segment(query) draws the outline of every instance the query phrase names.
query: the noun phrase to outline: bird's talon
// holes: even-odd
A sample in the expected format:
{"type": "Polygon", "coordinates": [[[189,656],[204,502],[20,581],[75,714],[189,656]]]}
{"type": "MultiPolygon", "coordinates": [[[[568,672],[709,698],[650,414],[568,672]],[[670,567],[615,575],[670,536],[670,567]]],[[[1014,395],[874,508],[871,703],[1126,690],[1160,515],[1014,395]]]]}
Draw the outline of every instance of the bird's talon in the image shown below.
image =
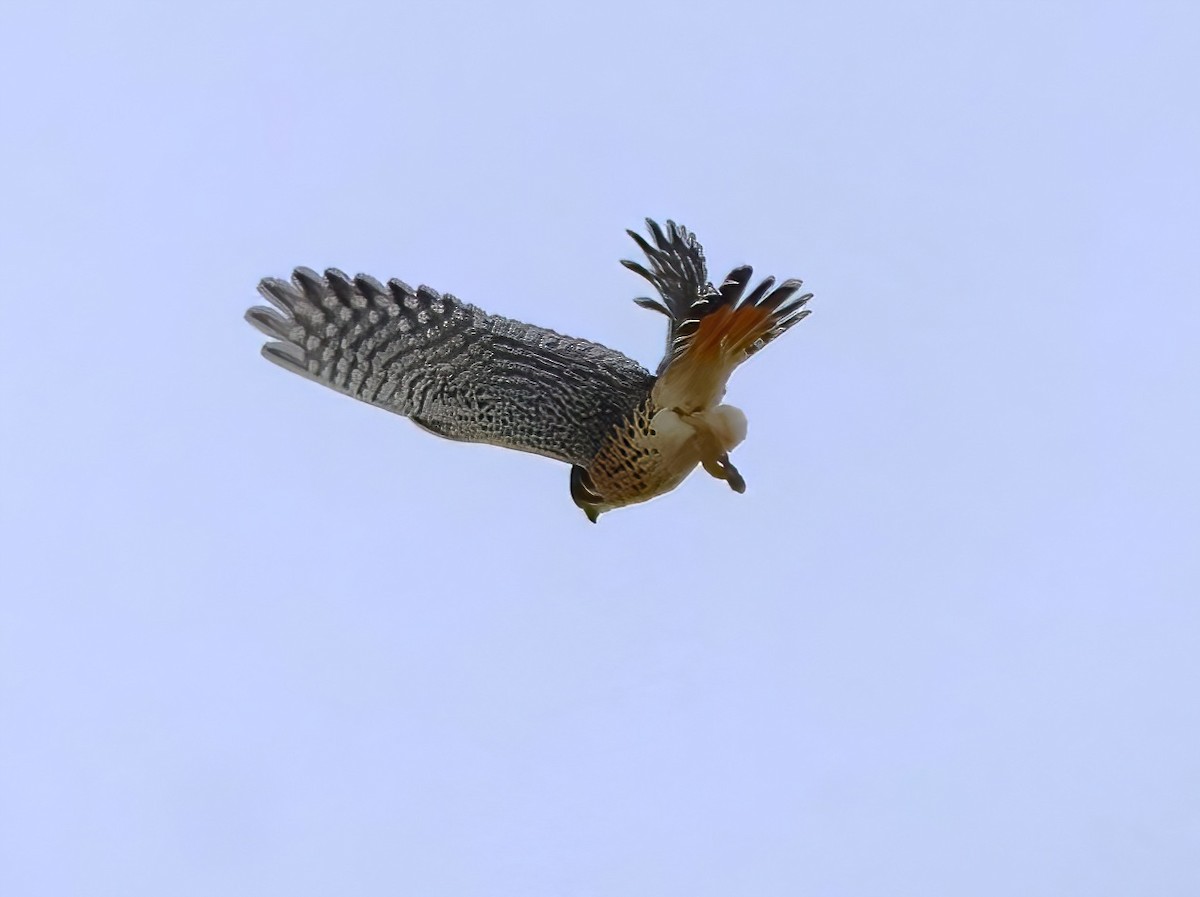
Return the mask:
{"type": "Polygon", "coordinates": [[[726,479],[732,490],[740,494],[745,493],[746,485],[745,480],[734,466],[728,459],[728,455],[723,455],[720,461],[720,465],[726,479]]]}

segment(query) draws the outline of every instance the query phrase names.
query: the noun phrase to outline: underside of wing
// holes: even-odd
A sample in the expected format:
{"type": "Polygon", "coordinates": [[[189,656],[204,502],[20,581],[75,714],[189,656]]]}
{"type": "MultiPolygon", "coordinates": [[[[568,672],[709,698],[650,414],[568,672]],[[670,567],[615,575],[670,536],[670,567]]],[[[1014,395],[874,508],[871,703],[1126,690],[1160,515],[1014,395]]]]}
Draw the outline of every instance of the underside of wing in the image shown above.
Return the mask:
{"type": "Polygon", "coordinates": [[[629,357],[604,346],[491,314],[424,286],[414,289],[395,278],[385,285],[365,275],[352,278],[333,268],[322,276],[307,268],[296,269],[291,280],[263,279],[258,290],[274,306],[249,309],[246,320],[273,340],[263,347],[264,356],[282,367],[358,399],[408,417],[430,432],[460,441],[480,442],[536,453],[574,464],[588,464],[617,424],[647,398],[654,378],[629,357]]]}
{"type": "Polygon", "coordinates": [[[669,316],[668,345],[660,366],[654,392],[656,404],[690,412],[710,407],[721,399],[726,381],[735,367],[811,313],[804,307],[813,294],[800,294],[802,281],[792,278],[776,286],[774,277],[768,277],[746,294],[753,271],[749,265],[733,269],[718,289],[708,282],[703,250],[693,234],[669,220],[665,231],[654,222],[646,220],[654,245],[632,231],[628,232],[647,255],[649,267],[627,260],[622,263],[648,280],[659,292],[662,302],[640,298],[637,303],[669,316]]]}

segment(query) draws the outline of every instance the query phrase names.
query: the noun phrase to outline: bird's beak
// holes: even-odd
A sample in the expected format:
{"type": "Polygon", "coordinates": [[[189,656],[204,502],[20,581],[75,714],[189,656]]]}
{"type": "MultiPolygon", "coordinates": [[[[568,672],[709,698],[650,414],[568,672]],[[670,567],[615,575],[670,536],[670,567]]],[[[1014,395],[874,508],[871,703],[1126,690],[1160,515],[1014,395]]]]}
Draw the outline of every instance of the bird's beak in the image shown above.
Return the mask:
{"type": "Polygon", "coordinates": [[[590,522],[596,523],[601,512],[598,506],[602,501],[602,496],[596,491],[585,469],[578,465],[574,465],[571,471],[570,490],[573,501],[583,510],[590,522]]]}

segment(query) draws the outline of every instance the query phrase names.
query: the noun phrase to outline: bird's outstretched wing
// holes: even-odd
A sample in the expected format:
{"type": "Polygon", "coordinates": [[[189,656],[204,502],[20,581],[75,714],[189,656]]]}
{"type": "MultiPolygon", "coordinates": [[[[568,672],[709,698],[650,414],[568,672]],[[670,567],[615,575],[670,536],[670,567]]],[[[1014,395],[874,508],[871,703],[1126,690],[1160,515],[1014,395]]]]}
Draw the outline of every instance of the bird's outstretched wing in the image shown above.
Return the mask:
{"type": "Polygon", "coordinates": [[[646,221],[654,246],[634,231],[627,231],[647,256],[650,268],[626,259],[621,263],[645,278],[659,291],[662,302],[647,298],[635,300],[638,304],[669,316],[667,349],[659,366],[654,395],[657,406],[692,411],[710,407],[721,399],[727,378],[738,365],[810,313],[804,306],[813,294],[797,295],[803,282],[792,278],[775,287],[775,278],[768,277],[746,295],[746,288],[754,271],[748,265],[733,269],[718,289],[708,282],[704,253],[696,237],[685,228],[669,220],[665,231],[653,220],[646,221]]]}
{"type": "Polygon", "coordinates": [[[263,279],[258,290],[275,308],[250,308],[246,319],[274,341],[263,346],[263,355],[280,366],[343,393],[407,417],[432,432],[451,439],[485,443],[536,453],[574,464],[588,464],[618,423],[647,399],[654,378],[631,358],[604,346],[484,312],[474,306],[424,286],[415,289],[394,278],[386,286],[368,276],[349,277],[333,268],[322,276],[307,268],[297,268],[290,282],[273,278],[263,279]]]}
{"type": "Polygon", "coordinates": [[[621,264],[645,278],[659,292],[662,302],[645,296],[634,300],[637,305],[663,313],[668,319],[667,347],[657,372],[661,375],[682,346],[681,339],[686,337],[690,320],[699,318],[718,293],[708,279],[705,257],[702,248],[695,235],[669,219],[665,231],[654,221],[647,217],[646,224],[654,245],[632,229],[626,232],[645,253],[650,267],[631,260],[622,260],[621,264]]]}

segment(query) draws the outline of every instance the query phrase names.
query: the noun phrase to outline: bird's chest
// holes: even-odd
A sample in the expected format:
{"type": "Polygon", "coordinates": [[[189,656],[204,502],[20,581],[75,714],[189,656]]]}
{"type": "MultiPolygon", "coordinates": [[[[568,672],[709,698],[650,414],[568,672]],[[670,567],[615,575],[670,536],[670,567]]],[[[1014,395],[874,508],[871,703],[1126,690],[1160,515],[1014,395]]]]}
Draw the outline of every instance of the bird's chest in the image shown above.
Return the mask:
{"type": "Polygon", "coordinates": [[[621,504],[645,500],[673,489],[695,469],[700,460],[694,432],[671,411],[661,411],[648,404],[634,414],[608,441],[590,465],[588,472],[598,492],[608,501],[621,504]]]}

